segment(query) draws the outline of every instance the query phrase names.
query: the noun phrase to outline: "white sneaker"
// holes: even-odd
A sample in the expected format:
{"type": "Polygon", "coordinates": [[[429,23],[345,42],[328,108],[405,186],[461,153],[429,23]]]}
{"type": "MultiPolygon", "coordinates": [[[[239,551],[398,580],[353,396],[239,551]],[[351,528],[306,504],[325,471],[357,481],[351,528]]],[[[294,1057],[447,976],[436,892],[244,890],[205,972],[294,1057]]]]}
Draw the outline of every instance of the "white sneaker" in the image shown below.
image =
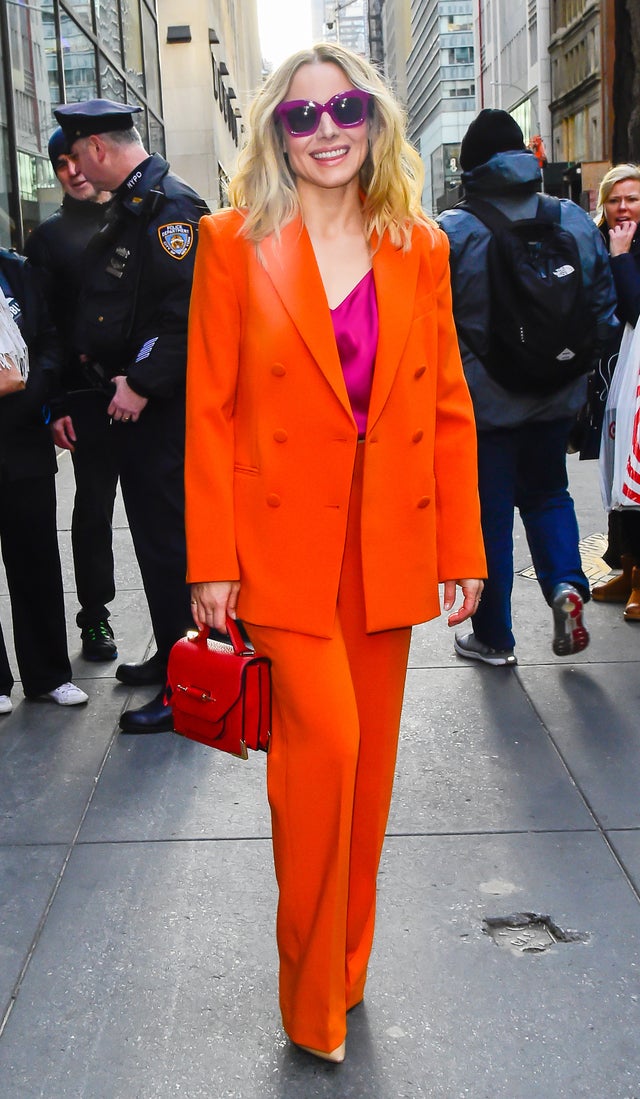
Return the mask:
{"type": "Polygon", "coordinates": [[[11,699],[8,695],[0,694],[0,714],[6,714],[11,712],[13,707],[11,699]]]}
{"type": "Polygon", "coordinates": [[[50,699],[61,706],[70,706],[82,704],[88,702],[88,695],[82,690],[70,682],[65,682],[55,689],[46,693],[45,697],[50,699]]]}

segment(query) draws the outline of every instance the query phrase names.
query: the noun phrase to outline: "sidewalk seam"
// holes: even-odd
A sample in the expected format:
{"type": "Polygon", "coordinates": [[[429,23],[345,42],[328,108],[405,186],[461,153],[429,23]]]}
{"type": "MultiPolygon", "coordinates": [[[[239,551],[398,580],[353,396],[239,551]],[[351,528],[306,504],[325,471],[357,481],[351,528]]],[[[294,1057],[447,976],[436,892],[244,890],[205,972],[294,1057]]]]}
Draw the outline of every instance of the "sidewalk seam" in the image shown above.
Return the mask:
{"type": "MultiPolygon", "coordinates": [[[[93,781],[93,785],[81,814],[78,825],[69,845],[46,904],[38,923],[17,978],[14,984],[9,1000],[0,1020],[0,1039],[2,1038],[39,942],[71,857],[77,845],[78,837],[89,809],[95,796],[98,784],[114,742],[118,734],[118,724],[116,723],[93,781]]],[[[40,844],[24,846],[61,846],[58,844],[40,844]]]]}
{"type": "Polygon", "coordinates": [[[629,871],[614,847],[587,796],[582,790],[553,734],[544,721],[542,716],[518,673],[518,669],[514,669],[515,676],[525,698],[546,734],[567,775],[570,780],[608,850],[624,877],[629,888],[636,900],[640,905],[640,890],[636,887],[629,871]]]}

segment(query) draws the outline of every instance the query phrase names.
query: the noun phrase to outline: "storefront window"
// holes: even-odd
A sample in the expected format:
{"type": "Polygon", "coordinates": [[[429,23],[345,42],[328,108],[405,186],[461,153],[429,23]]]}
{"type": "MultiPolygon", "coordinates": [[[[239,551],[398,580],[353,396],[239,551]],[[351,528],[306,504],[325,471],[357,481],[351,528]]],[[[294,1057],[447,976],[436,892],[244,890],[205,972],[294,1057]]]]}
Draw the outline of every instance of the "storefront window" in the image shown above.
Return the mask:
{"type": "Polygon", "coordinates": [[[22,246],[29,232],[59,206],[61,191],[49,161],[47,147],[55,122],[52,110],[61,102],[82,102],[100,95],[120,102],[137,103],[144,109],[135,121],[147,149],[164,153],[165,147],[161,108],[161,94],[156,7],[153,0],[0,0],[7,13],[8,56],[1,56],[7,42],[0,42],[0,66],[9,68],[10,81],[0,80],[0,246],[22,246]]]}
{"type": "Polygon", "coordinates": [[[87,36],[72,19],[65,15],[61,15],[62,48],[67,102],[77,102],[97,97],[96,58],[95,48],[87,36]]]}
{"type": "Polygon", "coordinates": [[[37,157],[18,150],[18,171],[24,235],[26,239],[30,232],[55,210],[60,203],[61,193],[52,171],[48,157],[37,157]]]}

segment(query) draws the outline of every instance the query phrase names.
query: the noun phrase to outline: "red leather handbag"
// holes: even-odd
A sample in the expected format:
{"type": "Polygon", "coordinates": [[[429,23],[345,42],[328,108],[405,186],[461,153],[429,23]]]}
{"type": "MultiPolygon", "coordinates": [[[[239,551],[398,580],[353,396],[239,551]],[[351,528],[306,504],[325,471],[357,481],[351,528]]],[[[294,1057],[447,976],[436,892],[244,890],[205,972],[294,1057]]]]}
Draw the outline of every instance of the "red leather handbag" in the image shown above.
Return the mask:
{"type": "Polygon", "coordinates": [[[226,643],[211,639],[208,630],[191,631],[172,646],[168,662],[166,699],[172,707],[175,732],[207,745],[246,759],[248,755],[247,749],[268,751],[271,717],[270,661],[246,645],[236,622],[227,616],[227,631],[231,642],[226,643]]]}

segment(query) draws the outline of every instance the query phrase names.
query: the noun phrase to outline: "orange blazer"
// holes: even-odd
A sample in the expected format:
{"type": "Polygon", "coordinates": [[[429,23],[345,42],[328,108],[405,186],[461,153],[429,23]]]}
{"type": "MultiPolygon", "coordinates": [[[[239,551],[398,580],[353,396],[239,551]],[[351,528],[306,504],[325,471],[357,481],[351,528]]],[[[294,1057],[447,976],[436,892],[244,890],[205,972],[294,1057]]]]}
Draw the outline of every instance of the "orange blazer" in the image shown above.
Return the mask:
{"type": "Polygon", "coordinates": [[[323,636],[332,634],[356,446],[365,445],[362,545],[367,630],[377,631],[426,621],[440,613],[438,581],[486,575],[477,490],[476,437],[471,403],[462,370],[451,308],[447,238],[435,225],[415,228],[409,252],[395,248],[386,235],[374,243],[373,268],[379,315],[379,337],[365,442],[359,444],[336,345],[330,311],[309,236],[299,219],[286,226],[279,239],[264,240],[260,259],[253,244],[241,235],[242,213],[226,209],[201,220],[190,311],[185,482],[189,582],[241,579],[238,614],[249,622],[323,636]]]}

